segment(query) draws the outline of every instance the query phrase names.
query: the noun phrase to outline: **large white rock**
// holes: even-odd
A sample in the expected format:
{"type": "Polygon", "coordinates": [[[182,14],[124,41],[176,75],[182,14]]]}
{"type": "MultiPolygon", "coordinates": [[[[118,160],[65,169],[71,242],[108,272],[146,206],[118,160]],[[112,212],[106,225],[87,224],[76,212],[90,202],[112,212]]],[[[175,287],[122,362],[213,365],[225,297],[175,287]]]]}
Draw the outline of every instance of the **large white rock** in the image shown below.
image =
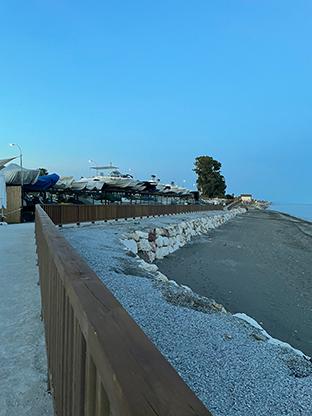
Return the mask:
{"type": "Polygon", "coordinates": [[[146,252],[146,254],[150,263],[151,263],[156,259],[156,255],[154,251],[150,251],[146,252]]]}
{"type": "Polygon", "coordinates": [[[168,237],[169,233],[169,230],[166,228],[156,228],[156,235],[159,236],[163,236],[168,237]]]}
{"type": "Polygon", "coordinates": [[[164,283],[168,282],[168,278],[165,275],[158,271],[156,275],[156,279],[162,282],[166,282],[164,283]]]}
{"type": "Polygon", "coordinates": [[[194,292],[192,290],[189,286],[185,285],[181,285],[182,288],[187,292],[191,294],[192,293],[194,292]]]}
{"type": "Polygon", "coordinates": [[[148,233],[146,232],[140,231],[136,231],[137,236],[141,239],[148,239],[148,233]]]}
{"type": "Polygon", "coordinates": [[[173,253],[174,251],[174,249],[172,245],[168,245],[170,246],[167,246],[169,254],[173,253]]]}
{"type": "Polygon", "coordinates": [[[179,243],[176,242],[172,247],[173,252],[178,250],[180,247],[179,243]]]}
{"type": "Polygon", "coordinates": [[[176,240],[179,246],[181,247],[185,245],[186,243],[186,239],[184,235],[180,235],[182,236],[177,236],[177,239],[176,240]]]}
{"type": "Polygon", "coordinates": [[[169,237],[175,237],[178,233],[178,227],[175,226],[169,229],[169,237]]]}
{"type": "Polygon", "coordinates": [[[140,240],[137,244],[139,251],[151,251],[152,248],[150,242],[146,239],[140,239],[140,240]]]}
{"type": "Polygon", "coordinates": [[[173,246],[175,243],[175,238],[173,237],[168,238],[169,242],[168,240],[168,245],[171,246],[173,246]]]}
{"type": "Polygon", "coordinates": [[[192,237],[194,234],[189,234],[186,236],[186,240],[187,242],[191,241],[192,237]]]}
{"type": "Polygon", "coordinates": [[[161,259],[168,255],[169,254],[169,250],[168,247],[164,247],[166,246],[157,248],[155,255],[156,253],[156,259],[161,259]]]}
{"type": "Polygon", "coordinates": [[[157,247],[162,247],[164,244],[163,245],[164,237],[160,236],[158,236],[155,241],[157,247]]]}
{"type": "Polygon", "coordinates": [[[122,241],[127,250],[135,254],[139,253],[138,252],[138,250],[137,243],[132,239],[126,239],[122,241]]]}
{"type": "Polygon", "coordinates": [[[169,244],[169,238],[167,237],[163,237],[163,244],[164,246],[168,246],[169,244]]]}
{"type": "Polygon", "coordinates": [[[158,269],[157,265],[148,263],[143,260],[140,260],[139,263],[139,267],[149,272],[157,272],[158,270],[158,269]]]}
{"type": "Polygon", "coordinates": [[[169,237],[173,237],[177,235],[177,230],[175,226],[170,226],[169,225],[168,230],[169,237]]]}
{"type": "Polygon", "coordinates": [[[135,232],[133,232],[130,236],[130,238],[136,241],[137,243],[140,239],[140,238],[136,230],[135,232]]]}
{"type": "Polygon", "coordinates": [[[150,246],[152,251],[155,252],[156,252],[157,245],[156,245],[155,241],[151,241],[153,242],[150,242],[150,246]]]}

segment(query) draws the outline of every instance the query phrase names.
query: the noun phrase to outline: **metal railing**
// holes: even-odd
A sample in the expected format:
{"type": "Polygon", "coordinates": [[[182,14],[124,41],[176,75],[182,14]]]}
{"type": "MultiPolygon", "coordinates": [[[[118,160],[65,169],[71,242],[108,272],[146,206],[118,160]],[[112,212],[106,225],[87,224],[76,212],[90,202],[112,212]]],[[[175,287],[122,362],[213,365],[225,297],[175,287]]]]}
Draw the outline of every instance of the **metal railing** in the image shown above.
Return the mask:
{"type": "Polygon", "coordinates": [[[90,222],[116,219],[144,217],[194,212],[214,210],[223,210],[223,205],[130,205],[75,205],[51,204],[42,206],[52,220],[56,225],[60,225],[74,223],[90,222]]]}
{"type": "Polygon", "coordinates": [[[36,234],[42,304],[42,314],[44,322],[48,362],[49,385],[54,399],[55,412],[57,416],[206,416],[211,414],[189,388],[97,276],[65,239],[42,208],[36,206],[36,234]]]}

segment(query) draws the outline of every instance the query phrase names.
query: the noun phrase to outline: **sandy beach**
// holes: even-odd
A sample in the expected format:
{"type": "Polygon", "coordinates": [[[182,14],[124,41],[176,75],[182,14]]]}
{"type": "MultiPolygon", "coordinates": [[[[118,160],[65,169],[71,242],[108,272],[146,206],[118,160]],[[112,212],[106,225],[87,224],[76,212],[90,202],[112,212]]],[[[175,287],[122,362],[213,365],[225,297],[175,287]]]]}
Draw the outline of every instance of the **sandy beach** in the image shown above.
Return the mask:
{"type": "Polygon", "coordinates": [[[257,320],[272,336],[287,342],[311,356],[312,348],[312,224],[281,213],[269,211],[251,211],[232,220],[218,229],[211,231],[208,235],[195,238],[191,243],[157,263],[162,272],[179,283],[189,285],[195,292],[208,297],[212,297],[223,304],[231,313],[243,312],[257,320]]]}

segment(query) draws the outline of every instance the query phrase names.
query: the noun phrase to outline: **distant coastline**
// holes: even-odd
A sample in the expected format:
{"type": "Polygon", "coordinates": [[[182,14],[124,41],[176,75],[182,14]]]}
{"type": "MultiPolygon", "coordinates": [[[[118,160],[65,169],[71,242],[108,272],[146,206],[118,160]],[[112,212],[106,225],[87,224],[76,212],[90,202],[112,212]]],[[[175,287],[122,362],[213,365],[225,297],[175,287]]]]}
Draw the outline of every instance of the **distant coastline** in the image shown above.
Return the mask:
{"type": "Polygon", "coordinates": [[[276,211],[287,214],[291,216],[311,222],[312,222],[312,202],[311,204],[289,203],[274,203],[274,202],[270,205],[269,209],[273,211],[276,211]]]}

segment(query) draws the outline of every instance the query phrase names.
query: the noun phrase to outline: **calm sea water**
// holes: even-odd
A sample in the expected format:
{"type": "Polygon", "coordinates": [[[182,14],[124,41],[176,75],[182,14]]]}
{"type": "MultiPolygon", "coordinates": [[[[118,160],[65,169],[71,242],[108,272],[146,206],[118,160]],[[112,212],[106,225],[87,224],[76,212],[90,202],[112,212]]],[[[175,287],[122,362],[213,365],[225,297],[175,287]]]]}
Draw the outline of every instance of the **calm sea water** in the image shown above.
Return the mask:
{"type": "Polygon", "coordinates": [[[291,215],[297,217],[310,221],[312,221],[312,204],[299,204],[291,203],[293,204],[277,203],[273,203],[270,207],[270,209],[277,211],[283,212],[291,215]]]}

